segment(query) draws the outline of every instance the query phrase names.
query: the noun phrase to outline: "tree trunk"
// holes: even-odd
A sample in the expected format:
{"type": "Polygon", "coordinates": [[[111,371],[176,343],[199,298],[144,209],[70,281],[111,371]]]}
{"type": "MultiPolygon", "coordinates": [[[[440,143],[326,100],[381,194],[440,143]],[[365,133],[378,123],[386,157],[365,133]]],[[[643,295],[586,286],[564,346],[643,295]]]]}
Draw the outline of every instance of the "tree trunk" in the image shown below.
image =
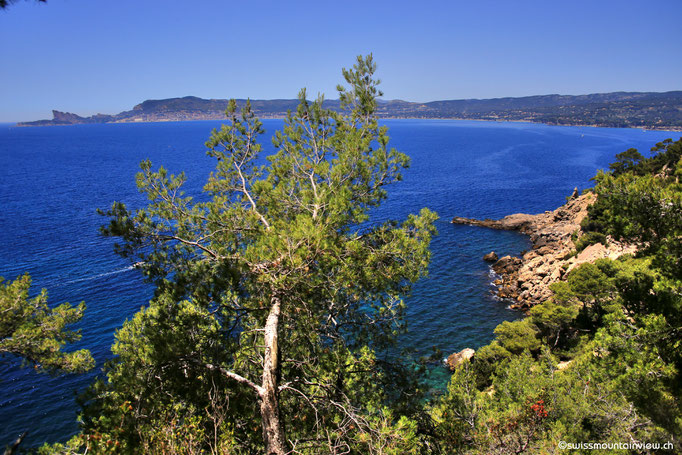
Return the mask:
{"type": "Polygon", "coordinates": [[[14,455],[18,450],[21,443],[28,433],[29,432],[24,432],[17,438],[11,446],[7,446],[5,450],[4,455],[14,455]]]}
{"type": "Polygon", "coordinates": [[[279,383],[279,368],[278,327],[281,308],[281,303],[278,297],[272,297],[271,308],[267,318],[264,330],[264,336],[265,348],[263,370],[261,404],[260,408],[261,412],[263,437],[267,455],[282,455],[286,454],[284,433],[280,415],[278,391],[279,383]]]}

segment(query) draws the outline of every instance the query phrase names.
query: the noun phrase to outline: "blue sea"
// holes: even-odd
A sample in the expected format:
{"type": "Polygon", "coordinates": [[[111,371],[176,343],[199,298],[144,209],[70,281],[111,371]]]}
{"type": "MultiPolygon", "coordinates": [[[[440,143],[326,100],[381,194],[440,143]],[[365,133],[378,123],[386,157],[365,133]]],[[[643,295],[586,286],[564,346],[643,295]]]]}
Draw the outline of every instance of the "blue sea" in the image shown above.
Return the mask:
{"type": "MultiPolygon", "coordinates": [[[[95,372],[85,375],[49,376],[21,366],[20,360],[8,358],[0,359],[0,447],[28,430],[25,447],[63,440],[78,430],[76,396],[88,385],[108,358],[116,329],[149,301],[153,289],[143,283],[140,273],[113,253],[113,240],[99,236],[98,227],[107,221],[96,213],[96,208],[108,208],[114,200],[124,201],[132,208],[141,207],[146,201],[136,190],[134,181],[140,160],[147,159],[174,172],[187,172],[187,193],[198,193],[215,164],[202,145],[220,121],[143,124],[84,125],[26,128],[0,123],[0,276],[10,281],[28,271],[33,278],[33,294],[46,287],[51,304],[86,301],[87,311],[79,326],[84,337],[73,348],[89,348],[99,364],[95,372]]],[[[492,296],[490,269],[481,257],[493,249],[500,255],[516,254],[529,247],[528,239],[517,233],[449,224],[453,216],[495,218],[517,212],[538,213],[558,207],[575,188],[586,188],[598,168],[606,168],[616,154],[634,146],[646,156],[651,146],[668,136],[677,139],[681,133],[583,127],[560,127],[535,124],[441,120],[387,120],[392,146],[411,156],[412,164],[401,182],[390,188],[387,203],[374,213],[375,219],[402,218],[426,206],[440,214],[429,277],[417,283],[407,301],[408,333],[400,339],[401,346],[415,348],[418,355],[429,355],[434,347],[446,354],[468,347],[476,348],[490,341],[495,325],[523,316],[492,296]]],[[[448,375],[444,367],[431,368],[430,379],[436,389],[447,383],[448,375]]],[[[281,120],[266,120],[265,154],[273,151],[268,137],[283,124],[281,120]]]]}

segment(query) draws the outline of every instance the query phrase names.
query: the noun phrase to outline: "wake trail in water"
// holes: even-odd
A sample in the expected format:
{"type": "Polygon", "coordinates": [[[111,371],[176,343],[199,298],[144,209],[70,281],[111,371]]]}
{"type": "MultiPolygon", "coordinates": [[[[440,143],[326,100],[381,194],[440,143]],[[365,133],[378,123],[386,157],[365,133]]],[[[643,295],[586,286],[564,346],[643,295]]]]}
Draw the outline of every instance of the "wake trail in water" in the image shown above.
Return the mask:
{"type": "Polygon", "coordinates": [[[129,271],[134,270],[135,266],[127,266],[125,268],[103,273],[98,274],[82,278],[67,281],[63,281],[57,284],[58,286],[76,283],[80,282],[89,281],[108,276],[115,275],[129,271]]]}

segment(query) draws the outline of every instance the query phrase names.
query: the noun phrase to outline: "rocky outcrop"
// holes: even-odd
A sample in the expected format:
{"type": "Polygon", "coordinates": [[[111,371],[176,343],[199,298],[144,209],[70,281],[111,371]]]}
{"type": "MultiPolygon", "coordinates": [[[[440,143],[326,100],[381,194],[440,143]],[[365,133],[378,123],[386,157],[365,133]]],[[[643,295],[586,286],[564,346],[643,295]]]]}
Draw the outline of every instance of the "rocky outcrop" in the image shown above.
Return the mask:
{"type": "Polygon", "coordinates": [[[54,122],[62,124],[68,124],[83,123],[84,118],[75,114],[67,112],[61,112],[56,110],[52,110],[54,122]]]}
{"type": "Polygon", "coordinates": [[[568,272],[570,271],[578,265],[589,261],[590,263],[602,258],[615,259],[625,254],[633,254],[636,250],[636,246],[616,242],[609,238],[608,245],[604,245],[600,243],[588,246],[575,257],[568,261],[567,262],[568,266],[566,270],[568,272]]]}
{"type": "Polygon", "coordinates": [[[454,353],[447,357],[446,362],[448,368],[452,371],[454,371],[458,365],[465,361],[469,360],[475,355],[475,350],[470,348],[466,348],[459,352],[454,353]]]}
{"type": "Polygon", "coordinates": [[[498,255],[493,251],[491,251],[491,252],[483,256],[483,260],[487,262],[497,262],[498,260],[498,255]]]}
{"type": "Polygon", "coordinates": [[[451,221],[456,224],[465,224],[505,230],[517,230],[530,236],[534,248],[520,257],[504,256],[491,266],[500,277],[493,282],[497,287],[498,296],[512,301],[511,308],[529,309],[532,305],[542,302],[552,295],[550,285],[562,279],[567,273],[578,265],[587,262],[592,262],[600,258],[609,258],[614,259],[626,253],[632,253],[636,250],[635,246],[622,244],[609,238],[608,245],[597,244],[589,246],[577,255],[571,254],[576,250],[572,238],[573,233],[580,233],[580,224],[587,214],[588,207],[593,203],[596,197],[592,192],[579,196],[575,190],[573,197],[564,205],[555,210],[536,215],[520,214],[510,215],[499,220],[479,220],[457,217],[451,221]]]}
{"type": "Polygon", "coordinates": [[[534,220],[537,215],[518,214],[514,214],[499,220],[486,219],[481,220],[459,217],[454,217],[451,223],[458,224],[464,224],[504,230],[521,230],[533,224],[534,220]]]}
{"type": "Polygon", "coordinates": [[[517,272],[521,266],[523,262],[520,258],[516,257],[509,256],[505,256],[494,263],[492,267],[495,272],[499,274],[509,274],[517,272]]]}

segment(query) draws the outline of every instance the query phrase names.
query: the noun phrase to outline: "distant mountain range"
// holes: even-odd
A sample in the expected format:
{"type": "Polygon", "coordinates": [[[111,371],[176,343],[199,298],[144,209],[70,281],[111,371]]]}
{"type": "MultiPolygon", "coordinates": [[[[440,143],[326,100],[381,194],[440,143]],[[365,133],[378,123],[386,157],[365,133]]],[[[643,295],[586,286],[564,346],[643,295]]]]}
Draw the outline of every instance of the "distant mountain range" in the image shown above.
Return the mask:
{"type": "MultiPolygon", "coordinates": [[[[409,102],[400,100],[380,101],[377,114],[383,118],[430,118],[511,121],[526,121],[557,125],[584,125],[608,127],[637,127],[651,129],[663,129],[682,130],[682,91],[660,92],[618,92],[575,96],[547,95],[510,98],[449,100],[424,103],[409,102]]],[[[181,121],[223,119],[228,100],[222,99],[204,99],[187,95],[187,97],[145,101],[130,110],[113,115],[98,114],[88,117],[82,117],[72,113],[53,111],[53,119],[19,123],[20,126],[40,126],[97,123],[181,121]]],[[[253,111],[261,118],[283,118],[289,110],[294,110],[299,102],[294,99],[277,99],[273,100],[251,100],[253,111]]],[[[340,110],[339,100],[327,100],[324,107],[340,110]]],[[[243,106],[246,100],[237,100],[238,106],[243,106]]]]}

